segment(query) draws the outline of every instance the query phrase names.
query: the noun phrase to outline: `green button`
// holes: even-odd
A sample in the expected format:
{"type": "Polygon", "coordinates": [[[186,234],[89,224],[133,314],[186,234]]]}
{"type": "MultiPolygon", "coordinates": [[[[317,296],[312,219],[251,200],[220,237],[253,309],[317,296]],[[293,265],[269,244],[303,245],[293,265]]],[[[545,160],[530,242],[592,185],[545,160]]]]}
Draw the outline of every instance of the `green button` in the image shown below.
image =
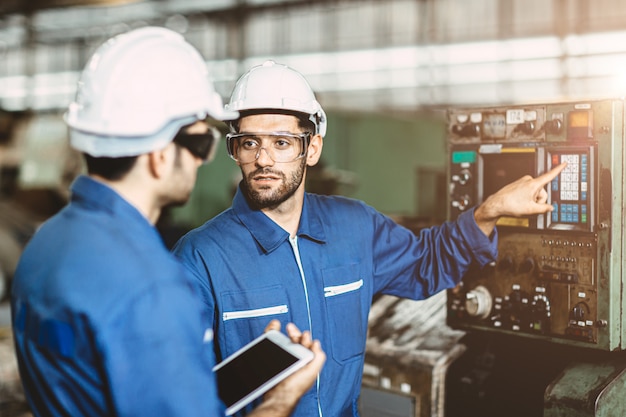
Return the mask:
{"type": "Polygon", "coordinates": [[[475,163],[476,161],[477,155],[475,151],[457,151],[452,153],[452,163],[458,164],[459,163],[475,163]]]}

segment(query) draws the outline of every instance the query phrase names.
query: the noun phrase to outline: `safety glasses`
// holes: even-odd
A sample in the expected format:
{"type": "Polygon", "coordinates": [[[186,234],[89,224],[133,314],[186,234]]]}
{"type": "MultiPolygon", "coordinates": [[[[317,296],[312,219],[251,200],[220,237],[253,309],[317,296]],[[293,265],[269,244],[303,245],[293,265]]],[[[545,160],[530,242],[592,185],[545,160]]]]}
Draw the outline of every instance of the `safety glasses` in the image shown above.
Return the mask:
{"type": "Polygon", "coordinates": [[[174,138],[173,142],[180,146],[185,148],[193,155],[198,158],[202,159],[204,163],[208,162],[212,159],[220,137],[220,133],[217,128],[210,126],[208,131],[203,134],[194,134],[186,133],[182,128],[174,138]]]}
{"type": "Polygon", "coordinates": [[[274,162],[285,163],[291,162],[301,158],[306,154],[311,135],[309,132],[303,133],[277,132],[244,132],[240,133],[230,133],[226,135],[228,153],[231,158],[243,164],[255,162],[260,156],[263,149],[274,162]]]}

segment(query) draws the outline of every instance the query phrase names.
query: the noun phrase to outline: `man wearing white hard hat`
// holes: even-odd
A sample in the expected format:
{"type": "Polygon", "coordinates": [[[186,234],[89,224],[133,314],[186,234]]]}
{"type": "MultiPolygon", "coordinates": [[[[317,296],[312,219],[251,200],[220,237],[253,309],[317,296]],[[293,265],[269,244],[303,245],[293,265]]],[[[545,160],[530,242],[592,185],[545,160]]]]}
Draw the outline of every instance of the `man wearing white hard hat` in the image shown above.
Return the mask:
{"type": "Polygon", "coordinates": [[[497,236],[494,228],[498,217],[542,213],[551,210],[544,187],[564,166],[559,167],[537,178],[526,177],[505,187],[476,208],[465,212],[457,221],[424,230],[418,236],[362,202],[337,196],[323,196],[306,193],[304,187],[307,168],[319,162],[327,124],[326,115],[303,76],[292,68],[270,61],[248,70],[235,85],[227,110],[240,112],[240,117],[231,122],[231,132],[227,137],[227,150],[240,168],[243,176],[231,208],[182,238],[174,251],[194,273],[202,291],[206,309],[211,315],[218,359],[225,357],[252,339],[270,318],[284,323],[293,322],[301,329],[309,330],[324,345],[328,358],[317,384],[301,400],[293,416],[356,416],[364,362],[368,313],[375,294],[387,294],[416,299],[422,299],[457,284],[472,263],[483,265],[496,260],[497,236]]]}
{"type": "MultiPolygon", "coordinates": [[[[71,146],[84,153],[88,174],[74,180],[70,204],[43,225],[26,247],[16,272],[11,297],[12,321],[20,373],[30,407],[35,416],[219,416],[225,409],[218,399],[213,368],[215,362],[211,328],[207,330],[198,301],[184,267],[169,253],[154,226],[164,206],[186,203],[194,185],[198,166],[210,160],[219,138],[217,130],[209,125],[206,118],[229,120],[239,113],[224,110],[220,96],[215,92],[202,57],[182,36],[165,28],[141,28],[112,38],[95,52],[82,73],[75,101],[64,116],[70,130],[71,146]]],[[[316,356],[310,364],[272,391],[254,414],[258,416],[287,416],[301,395],[314,382],[325,357],[318,343],[304,337],[302,344],[312,349],[316,356]]]]}

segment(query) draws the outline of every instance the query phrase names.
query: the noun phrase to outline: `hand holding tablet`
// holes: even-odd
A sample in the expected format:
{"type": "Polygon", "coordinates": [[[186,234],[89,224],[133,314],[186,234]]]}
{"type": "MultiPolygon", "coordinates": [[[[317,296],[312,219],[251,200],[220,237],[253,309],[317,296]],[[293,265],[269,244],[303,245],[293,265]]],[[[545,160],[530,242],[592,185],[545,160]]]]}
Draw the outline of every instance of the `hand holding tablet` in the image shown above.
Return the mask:
{"type": "Polygon", "coordinates": [[[270,330],[246,345],[214,367],[216,373],[220,398],[227,405],[226,415],[231,415],[239,410],[265,393],[287,377],[303,367],[314,358],[314,353],[300,344],[292,342],[288,337],[276,330],[270,330]]]}

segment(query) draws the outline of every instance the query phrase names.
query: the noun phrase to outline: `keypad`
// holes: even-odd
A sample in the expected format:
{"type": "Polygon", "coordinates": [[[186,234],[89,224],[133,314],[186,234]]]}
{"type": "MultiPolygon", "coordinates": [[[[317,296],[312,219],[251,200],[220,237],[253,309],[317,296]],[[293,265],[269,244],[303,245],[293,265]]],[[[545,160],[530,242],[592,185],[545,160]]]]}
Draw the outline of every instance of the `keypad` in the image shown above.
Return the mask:
{"type": "Polygon", "coordinates": [[[556,178],[552,180],[551,185],[553,211],[551,217],[553,223],[579,224],[586,225],[588,222],[588,186],[589,160],[587,154],[552,154],[552,167],[564,162],[568,164],[561,173],[556,178]]]}

